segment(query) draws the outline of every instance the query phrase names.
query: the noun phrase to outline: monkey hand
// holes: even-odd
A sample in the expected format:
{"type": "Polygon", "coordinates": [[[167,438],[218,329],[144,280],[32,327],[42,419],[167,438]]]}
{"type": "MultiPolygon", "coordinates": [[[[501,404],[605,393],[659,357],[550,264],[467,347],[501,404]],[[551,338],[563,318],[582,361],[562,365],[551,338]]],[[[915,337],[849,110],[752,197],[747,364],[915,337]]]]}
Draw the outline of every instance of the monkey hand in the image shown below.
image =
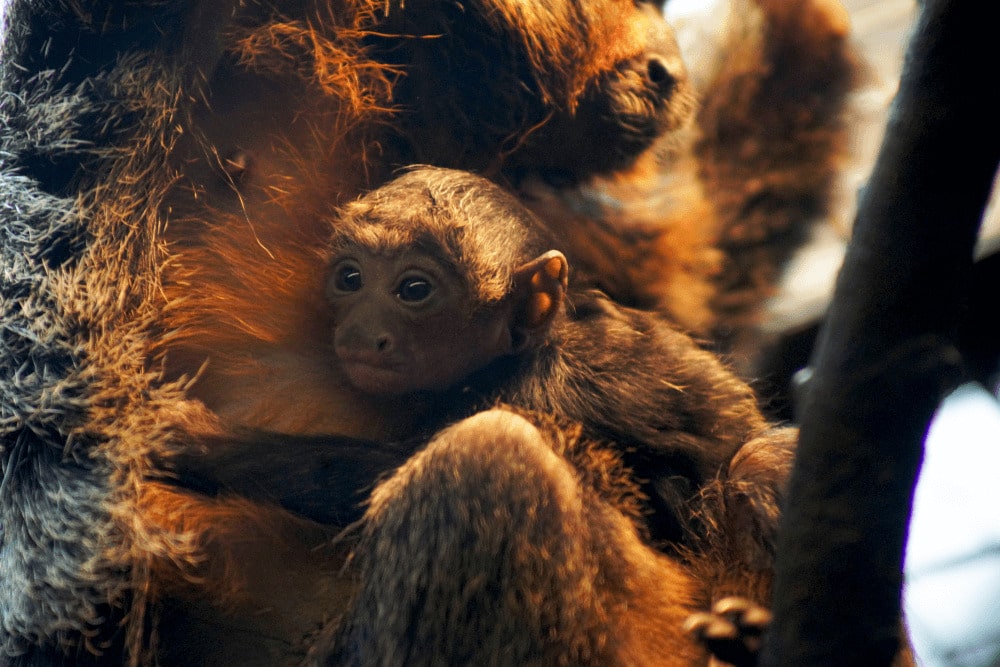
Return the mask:
{"type": "Polygon", "coordinates": [[[689,616],[684,625],[684,630],[693,636],[706,647],[715,658],[737,667],[755,667],[762,642],[762,637],[771,620],[771,612],[749,600],[738,597],[727,597],[716,602],[709,613],[697,613],[689,616]]]}

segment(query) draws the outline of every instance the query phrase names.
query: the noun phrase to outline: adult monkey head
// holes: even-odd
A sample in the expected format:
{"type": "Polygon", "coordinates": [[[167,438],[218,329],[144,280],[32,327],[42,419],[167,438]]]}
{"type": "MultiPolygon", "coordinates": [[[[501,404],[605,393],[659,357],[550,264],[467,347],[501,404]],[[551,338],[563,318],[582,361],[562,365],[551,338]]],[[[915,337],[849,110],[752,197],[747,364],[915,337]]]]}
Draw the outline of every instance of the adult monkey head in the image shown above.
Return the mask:
{"type": "Polygon", "coordinates": [[[393,41],[389,57],[398,59],[410,73],[396,85],[399,97],[421,101],[398,116],[408,161],[469,169],[492,175],[498,170],[514,181],[526,174],[540,174],[554,182],[572,182],[626,168],[659,138],[684,128],[694,116],[695,96],[672,31],[657,3],[608,0],[529,3],[512,0],[475,0],[469,3],[440,5],[433,13],[421,2],[389,3],[383,28],[386,32],[426,38],[393,41]]]}

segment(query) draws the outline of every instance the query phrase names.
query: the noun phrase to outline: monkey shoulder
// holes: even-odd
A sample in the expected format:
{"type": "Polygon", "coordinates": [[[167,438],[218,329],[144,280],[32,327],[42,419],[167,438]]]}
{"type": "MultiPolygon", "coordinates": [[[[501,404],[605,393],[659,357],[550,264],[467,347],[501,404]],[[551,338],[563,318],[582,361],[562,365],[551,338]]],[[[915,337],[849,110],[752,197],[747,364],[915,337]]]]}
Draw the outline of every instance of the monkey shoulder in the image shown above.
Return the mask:
{"type": "Polygon", "coordinates": [[[684,433],[697,437],[712,437],[735,447],[767,426],[758,408],[753,390],[712,352],[702,348],[693,337],[678,328],[665,315],[621,306],[598,293],[587,292],[575,301],[565,324],[561,328],[561,345],[566,365],[584,390],[596,392],[603,414],[621,415],[623,429],[634,428],[648,434],[637,438],[641,442],[659,440],[653,433],[684,433]]]}

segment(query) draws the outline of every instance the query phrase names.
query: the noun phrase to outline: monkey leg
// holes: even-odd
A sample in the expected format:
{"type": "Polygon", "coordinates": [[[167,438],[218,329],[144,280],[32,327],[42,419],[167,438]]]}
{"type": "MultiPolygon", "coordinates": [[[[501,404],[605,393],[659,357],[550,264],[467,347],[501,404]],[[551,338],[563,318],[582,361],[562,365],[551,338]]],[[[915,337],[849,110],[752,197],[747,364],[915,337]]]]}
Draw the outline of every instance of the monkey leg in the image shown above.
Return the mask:
{"type": "Polygon", "coordinates": [[[705,655],[682,631],[683,620],[695,606],[694,583],[680,565],[641,544],[631,521],[580,483],[577,473],[528,420],[502,410],[490,410],[448,428],[373,493],[361,546],[356,553],[362,582],[360,593],[339,632],[329,664],[399,665],[446,664],[506,665],[557,664],[693,664],[705,655]]]}
{"type": "Polygon", "coordinates": [[[786,484],[794,459],[798,430],[791,428],[776,428],[764,432],[743,445],[733,457],[724,473],[705,484],[692,504],[692,533],[690,537],[691,554],[689,561],[697,579],[705,583],[711,601],[716,602],[728,597],[738,596],[759,604],[767,604],[770,599],[773,574],[775,545],[786,484]]]}

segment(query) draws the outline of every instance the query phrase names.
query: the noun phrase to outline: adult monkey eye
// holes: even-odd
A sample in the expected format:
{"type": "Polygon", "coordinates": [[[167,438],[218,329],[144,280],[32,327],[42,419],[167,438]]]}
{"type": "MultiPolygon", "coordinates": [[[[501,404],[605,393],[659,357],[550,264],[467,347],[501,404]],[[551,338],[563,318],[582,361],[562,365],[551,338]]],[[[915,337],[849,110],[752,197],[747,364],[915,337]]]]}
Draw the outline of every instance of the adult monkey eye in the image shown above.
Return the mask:
{"type": "Polygon", "coordinates": [[[363,282],[361,271],[358,267],[352,264],[346,263],[336,269],[334,277],[334,288],[341,292],[355,292],[361,289],[363,282]]]}
{"type": "Polygon", "coordinates": [[[427,299],[433,292],[434,288],[430,281],[424,278],[414,277],[403,279],[395,292],[401,301],[414,304],[419,303],[427,299]]]}

